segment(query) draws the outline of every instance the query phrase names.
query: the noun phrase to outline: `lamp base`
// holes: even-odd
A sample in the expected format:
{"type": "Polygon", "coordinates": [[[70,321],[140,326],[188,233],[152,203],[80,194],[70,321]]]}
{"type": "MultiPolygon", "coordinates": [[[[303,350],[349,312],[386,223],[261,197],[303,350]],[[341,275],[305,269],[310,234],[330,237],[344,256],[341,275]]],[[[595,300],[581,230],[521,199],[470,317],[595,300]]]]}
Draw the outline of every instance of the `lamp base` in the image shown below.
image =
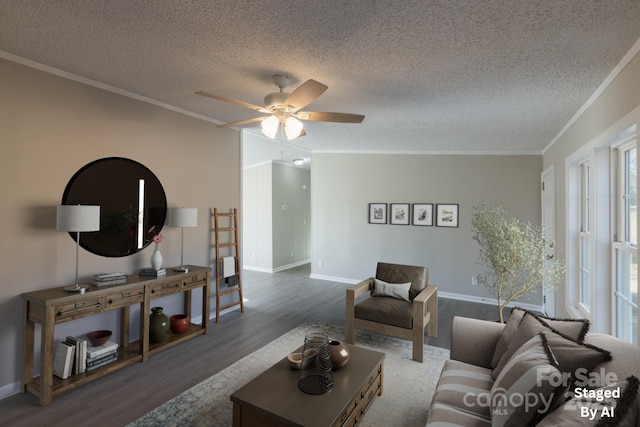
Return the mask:
{"type": "Polygon", "coordinates": [[[175,267],[173,270],[177,272],[188,272],[189,270],[189,268],[182,266],[180,267],[175,267]]]}
{"type": "Polygon", "coordinates": [[[90,287],[87,285],[72,285],[64,287],[64,291],[69,292],[75,292],[83,294],[90,287]]]}

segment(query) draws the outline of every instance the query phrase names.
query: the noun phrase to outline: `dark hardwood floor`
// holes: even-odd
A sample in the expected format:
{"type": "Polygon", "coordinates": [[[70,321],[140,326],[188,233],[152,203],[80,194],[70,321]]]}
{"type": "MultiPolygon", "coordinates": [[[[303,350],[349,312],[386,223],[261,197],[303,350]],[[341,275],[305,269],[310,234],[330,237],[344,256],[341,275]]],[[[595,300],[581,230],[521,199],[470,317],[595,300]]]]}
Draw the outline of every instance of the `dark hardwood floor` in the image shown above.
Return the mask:
{"type": "MultiPolygon", "coordinates": [[[[0,426],[123,426],[187,389],[207,378],[308,320],[344,325],[345,316],[345,289],[351,285],[309,278],[310,265],[306,265],[274,274],[245,271],[243,277],[243,290],[246,301],[244,315],[237,310],[223,315],[219,324],[212,323],[211,333],[196,338],[152,356],[147,362],[134,364],[55,398],[52,404],[45,407],[39,406],[37,398],[31,394],[18,394],[0,401],[0,426]]],[[[426,338],[426,344],[448,348],[452,318],[456,315],[486,319],[496,319],[496,306],[440,298],[439,303],[438,338],[426,338]]]]}

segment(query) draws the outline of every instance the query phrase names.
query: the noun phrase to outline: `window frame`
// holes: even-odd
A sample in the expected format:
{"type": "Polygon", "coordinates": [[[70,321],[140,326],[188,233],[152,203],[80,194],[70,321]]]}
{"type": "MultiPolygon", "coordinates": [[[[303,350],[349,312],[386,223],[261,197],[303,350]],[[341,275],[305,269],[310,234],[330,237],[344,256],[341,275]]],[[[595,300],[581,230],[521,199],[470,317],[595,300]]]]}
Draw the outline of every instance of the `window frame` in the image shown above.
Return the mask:
{"type": "Polygon", "coordinates": [[[638,346],[637,330],[633,335],[634,326],[632,322],[634,308],[637,316],[638,309],[636,300],[635,304],[625,292],[627,283],[620,283],[622,279],[632,280],[633,274],[633,267],[629,268],[625,267],[624,259],[630,255],[632,266],[635,257],[636,289],[637,285],[637,229],[633,236],[631,224],[634,216],[637,225],[638,213],[631,211],[629,201],[629,188],[635,185],[635,204],[637,210],[637,145],[636,136],[632,135],[631,137],[612,148],[616,151],[615,199],[613,204],[615,209],[614,218],[614,233],[611,246],[611,253],[612,273],[610,289],[611,294],[610,321],[612,335],[628,341],[631,337],[631,342],[638,346]],[[635,149],[636,163],[636,176],[634,177],[628,169],[629,165],[628,153],[635,149]],[[628,319],[629,323],[621,326],[620,317],[628,319]],[[629,310],[623,312],[620,305],[629,310]],[[622,287],[626,287],[623,292],[622,287]]]}

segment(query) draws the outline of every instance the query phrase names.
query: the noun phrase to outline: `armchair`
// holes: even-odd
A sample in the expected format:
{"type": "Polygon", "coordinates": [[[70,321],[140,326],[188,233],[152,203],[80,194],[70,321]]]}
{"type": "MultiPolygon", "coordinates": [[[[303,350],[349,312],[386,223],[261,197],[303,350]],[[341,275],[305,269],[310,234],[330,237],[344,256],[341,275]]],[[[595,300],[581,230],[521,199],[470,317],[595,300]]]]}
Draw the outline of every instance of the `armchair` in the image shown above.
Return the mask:
{"type": "Polygon", "coordinates": [[[369,278],[351,287],[346,290],[346,342],[355,344],[355,328],[413,341],[413,360],[423,363],[424,329],[427,328],[427,335],[431,337],[437,337],[437,287],[428,284],[428,268],[378,262],[375,278],[369,278]],[[390,284],[411,283],[409,290],[409,301],[388,296],[373,296],[375,279],[381,280],[390,284]],[[370,296],[358,303],[358,298],[366,294],[368,291],[370,296]]]}

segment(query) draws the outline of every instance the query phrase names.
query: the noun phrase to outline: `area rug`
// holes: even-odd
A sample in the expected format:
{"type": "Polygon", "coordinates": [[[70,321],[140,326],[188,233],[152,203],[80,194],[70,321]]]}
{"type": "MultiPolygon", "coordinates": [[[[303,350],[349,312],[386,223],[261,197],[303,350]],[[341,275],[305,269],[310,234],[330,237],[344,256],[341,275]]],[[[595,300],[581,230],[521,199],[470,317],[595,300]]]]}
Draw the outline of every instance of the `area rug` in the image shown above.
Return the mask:
{"type": "MultiPolygon", "coordinates": [[[[314,322],[308,322],[291,331],[167,402],[128,425],[130,427],[182,426],[199,427],[220,427],[232,425],[232,403],[229,398],[233,392],[285,357],[290,352],[303,344],[305,334],[311,330],[323,330],[331,339],[344,340],[344,327],[314,322]]],[[[449,356],[449,350],[425,345],[424,364],[411,360],[412,342],[365,332],[357,332],[356,345],[385,353],[383,394],[376,399],[359,426],[386,427],[390,426],[407,427],[425,426],[429,405],[442,367],[449,356]]]]}

